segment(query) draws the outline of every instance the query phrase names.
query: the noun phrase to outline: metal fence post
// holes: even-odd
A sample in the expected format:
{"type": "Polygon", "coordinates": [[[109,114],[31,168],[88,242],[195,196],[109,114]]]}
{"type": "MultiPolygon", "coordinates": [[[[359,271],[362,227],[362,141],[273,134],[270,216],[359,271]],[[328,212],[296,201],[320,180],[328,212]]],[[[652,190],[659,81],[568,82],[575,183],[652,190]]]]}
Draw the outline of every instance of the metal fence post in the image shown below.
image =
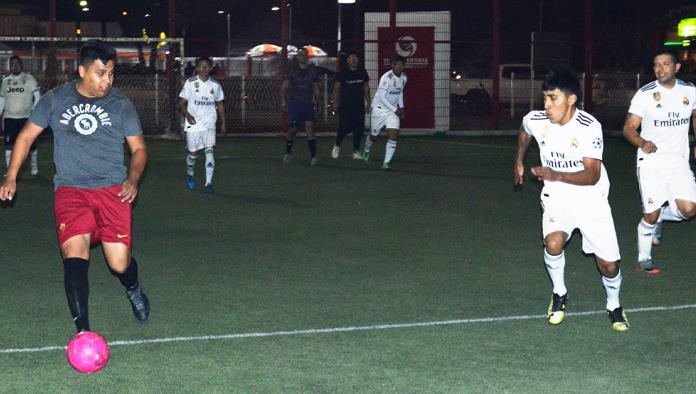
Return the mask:
{"type": "Polygon", "coordinates": [[[154,76],[154,84],[155,96],[154,100],[155,108],[155,125],[159,126],[159,73],[156,72],[154,76]]]}
{"type": "Polygon", "coordinates": [[[635,89],[637,90],[640,89],[640,73],[637,73],[636,76],[636,85],[635,89]]]}
{"type": "Polygon", "coordinates": [[[328,75],[324,73],[323,84],[323,109],[322,107],[324,122],[328,121],[328,110],[327,112],[328,104],[328,75]]]}
{"type": "Polygon", "coordinates": [[[515,96],[514,91],[515,83],[515,73],[511,71],[510,82],[510,118],[514,118],[515,114],[515,96]]]}
{"type": "Polygon", "coordinates": [[[246,74],[242,74],[241,77],[241,101],[240,105],[241,109],[241,120],[242,124],[246,124],[246,74]]]}

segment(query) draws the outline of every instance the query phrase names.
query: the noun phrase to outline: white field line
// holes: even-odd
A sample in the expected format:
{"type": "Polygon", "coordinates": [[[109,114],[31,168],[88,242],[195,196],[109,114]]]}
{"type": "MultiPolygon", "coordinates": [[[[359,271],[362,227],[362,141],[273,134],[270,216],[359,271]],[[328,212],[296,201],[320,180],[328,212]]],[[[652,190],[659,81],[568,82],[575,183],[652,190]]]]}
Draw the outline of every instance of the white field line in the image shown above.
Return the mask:
{"type": "MultiPolygon", "coordinates": [[[[544,315],[524,315],[491,317],[437,321],[373,325],[294,330],[286,331],[260,332],[218,335],[193,336],[179,337],[158,338],[139,340],[117,340],[109,342],[109,346],[129,346],[162,343],[223,340],[251,338],[322,334],[399,329],[440,326],[513,321],[543,319],[548,318],[544,315]]],[[[0,354],[27,353],[46,352],[50,351],[65,350],[67,346],[47,346],[32,348],[0,348],[0,354]]],[[[661,306],[626,309],[627,313],[634,313],[664,311],[670,311],[696,308],[696,304],[672,306],[661,306]]],[[[569,316],[584,316],[606,314],[606,311],[598,311],[572,312],[565,314],[569,316]]]]}

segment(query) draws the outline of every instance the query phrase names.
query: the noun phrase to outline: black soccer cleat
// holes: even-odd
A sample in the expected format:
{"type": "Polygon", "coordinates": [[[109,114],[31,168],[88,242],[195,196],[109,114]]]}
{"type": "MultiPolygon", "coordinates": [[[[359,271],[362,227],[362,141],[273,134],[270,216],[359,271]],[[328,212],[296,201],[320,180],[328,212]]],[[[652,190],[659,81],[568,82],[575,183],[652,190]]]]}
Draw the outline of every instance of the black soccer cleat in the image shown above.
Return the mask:
{"type": "Polygon", "coordinates": [[[562,323],[564,319],[566,306],[567,306],[568,298],[567,294],[560,296],[554,293],[551,300],[549,304],[547,315],[549,324],[553,325],[557,325],[562,323]]]}
{"type": "Polygon", "coordinates": [[[618,331],[622,332],[628,330],[630,326],[625,314],[621,306],[611,311],[607,310],[612,325],[612,329],[618,331]]]}
{"type": "Polygon", "coordinates": [[[138,283],[134,289],[130,290],[126,290],[128,301],[129,299],[133,312],[134,316],[137,322],[143,324],[147,322],[149,318],[150,306],[149,300],[142,290],[142,286],[138,283]]]}

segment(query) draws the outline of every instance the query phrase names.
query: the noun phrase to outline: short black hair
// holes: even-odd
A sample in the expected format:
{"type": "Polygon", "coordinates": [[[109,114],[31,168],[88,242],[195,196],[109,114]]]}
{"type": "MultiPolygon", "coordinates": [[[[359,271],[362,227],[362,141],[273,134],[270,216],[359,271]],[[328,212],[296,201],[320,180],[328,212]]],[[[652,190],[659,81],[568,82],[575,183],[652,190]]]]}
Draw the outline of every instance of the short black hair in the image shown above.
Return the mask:
{"type": "Polygon", "coordinates": [[[12,60],[16,60],[19,61],[20,65],[23,65],[23,61],[22,60],[19,56],[15,55],[14,55],[9,58],[10,63],[12,60]]]}
{"type": "Polygon", "coordinates": [[[104,65],[110,61],[116,62],[117,54],[114,48],[108,44],[100,40],[88,40],[83,45],[79,53],[79,65],[87,68],[93,64],[96,60],[100,60],[104,65]]]}
{"type": "Polygon", "coordinates": [[[197,58],[196,63],[196,67],[201,61],[205,61],[208,63],[209,67],[211,67],[213,66],[213,62],[211,58],[206,56],[201,57],[197,58]]]}
{"type": "Polygon", "coordinates": [[[575,74],[568,71],[554,71],[547,76],[542,85],[542,91],[549,91],[558,89],[568,96],[575,95],[580,102],[581,98],[582,92],[579,80],[575,74]]]}
{"type": "Polygon", "coordinates": [[[360,58],[360,55],[357,50],[351,50],[347,52],[346,53],[346,58],[350,57],[350,56],[354,55],[359,58],[360,58]]]}
{"type": "Polygon", "coordinates": [[[405,64],[406,60],[403,56],[396,54],[392,59],[392,63],[400,62],[403,64],[405,64]]]}
{"type": "Polygon", "coordinates": [[[676,53],[672,50],[664,48],[662,48],[655,52],[655,53],[652,59],[654,60],[657,56],[663,55],[667,55],[670,56],[675,64],[679,64],[680,62],[679,58],[676,53]]]}

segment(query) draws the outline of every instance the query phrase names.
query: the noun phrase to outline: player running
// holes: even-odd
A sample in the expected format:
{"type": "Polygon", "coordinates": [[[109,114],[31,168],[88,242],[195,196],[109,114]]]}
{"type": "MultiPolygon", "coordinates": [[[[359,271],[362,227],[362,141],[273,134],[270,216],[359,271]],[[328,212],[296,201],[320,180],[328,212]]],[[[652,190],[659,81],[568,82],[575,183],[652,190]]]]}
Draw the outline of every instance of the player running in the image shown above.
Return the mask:
{"type": "Polygon", "coordinates": [[[366,138],[362,160],[368,165],[370,158],[370,151],[382,130],[386,129],[388,137],[382,169],[387,170],[391,169],[391,161],[395,153],[399,134],[400,122],[405,116],[403,93],[407,78],[403,71],[405,63],[405,59],[400,56],[396,56],[392,61],[391,70],[382,75],[379,81],[379,85],[371,105],[371,132],[369,138],[366,138]]]}
{"type": "Polygon", "coordinates": [[[696,216],[696,183],[689,165],[689,124],[693,123],[694,133],[696,137],[696,89],[693,84],[675,78],[681,66],[677,56],[672,52],[664,50],[658,52],[653,59],[653,68],[657,79],[647,84],[637,91],[632,100],[628,115],[624,125],[623,133],[626,139],[637,148],[637,174],[643,209],[643,216],[637,227],[638,245],[638,263],[641,271],[656,275],[661,270],[652,262],[652,246],[660,244],[662,220],[675,221],[688,220],[696,216]]]}
{"type": "Polygon", "coordinates": [[[138,116],[132,103],[124,96],[112,89],[116,54],[113,48],[100,41],[87,41],[79,52],[79,79],[51,90],[41,99],[17,138],[8,170],[0,187],[0,201],[13,200],[17,188],[16,177],[31,145],[45,128],[50,126],[54,135],[54,161],[56,166],[54,205],[57,232],[64,271],[64,285],[71,314],[78,332],[90,330],[88,315],[88,298],[89,292],[88,273],[91,245],[101,242],[107,265],[124,287],[137,322],[144,323],[149,319],[150,304],[138,279],[138,265],[132,256],[131,205],[138,193],[138,184],[147,162],[147,152],[138,116]],[[124,153],[124,139],[132,155],[128,172],[123,163],[124,153]]]}
{"type": "MultiPolygon", "coordinates": [[[[6,167],[9,167],[10,159],[15,141],[20,131],[26,122],[32,110],[36,105],[40,98],[40,93],[38,84],[33,76],[23,71],[23,61],[17,56],[10,57],[10,70],[11,74],[3,79],[0,88],[0,115],[4,115],[4,123],[3,127],[5,136],[5,161],[6,167]]],[[[30,152],[31,174],[38,175],[38,158],[36,142],[31,145],[30,152]]]]}
{"type": "Polygon", "coordinates": [[[196,184],[194,177],[194,168],[198,153],[203,150],[205,154],[205,177],[204,192],[210,194],[214,192],[212,182],[215,167],[214,152],[214,147],[216,143],[216,123],[219,115],[221,135],[226,133],[226,125],[224,107],[224,93],[220,83],[209,76],[212,65],[212,61],[208,58],[199,58],[196,66],[197,74],[186,81],[180,93],[179,110],[185,118],[184,130],[186,134],[186,141],[188,153],[186,157],[186,168],[187,174],[186,185],[189,190],[195,190],[196,184]]]}
{"type": "Polygon", "coordinates": [[[564,279],[565,258],[564,249],[574,229],[578,228],[582,235],[582,252],[594,255],[607,296],[606,308],[614,330],[625,331],[629,329],[629,325],[619,301],[622,277],[619,265],[620,254],[611,210],[608,202],[609,180],[602,161],[603,141],[601,125],[594,117],[576,107],[581,91],[577,78],[569,73],[554,73],[545,80],[542,87],[545,111],[533,111],[525,116],[518,137],[518,148],[514,166],[514,185],[522,185],[524,178],[524,157],[533,136],[539,147],[542,166],[532,168],[531,173],[545,184],[540,194],[543,211],[542,226],[544,241],[544,258],[548,274],[553,284],[553,294],[548,310],[548,322],[553,325],[560,324],[564,320],[568,297],[564,279]]]}

